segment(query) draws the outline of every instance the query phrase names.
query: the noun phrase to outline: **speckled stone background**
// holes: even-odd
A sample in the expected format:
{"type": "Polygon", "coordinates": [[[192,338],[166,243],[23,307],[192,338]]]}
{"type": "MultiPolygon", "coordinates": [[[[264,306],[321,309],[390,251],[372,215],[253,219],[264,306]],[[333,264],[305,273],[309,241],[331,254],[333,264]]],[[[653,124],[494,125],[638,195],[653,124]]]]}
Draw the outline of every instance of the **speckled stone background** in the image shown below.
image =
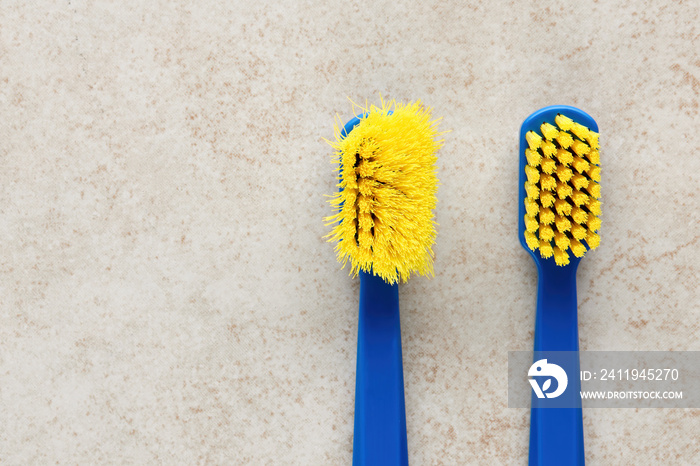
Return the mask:
{"type": "MultiPolygon", "coordinates": [[[[537,270],[517,240],[517,151],[519,124],[534,110],[556,102],[578,106],[596,118],[602,131],[604,217],[602,246],[583,261],[578,275],[581,348],[589,350],[700,350],[700,194],[700,3],[692,1],[468,2],[257,2],[1,2],[0,15],[0,464],[209,464],[342,465],[351,461],[358,282],[339,269],[322,218],[331,212],[324,196],[335,190],[327,138],[332,138],[334,115],[349,119],[353,100],[423,99],[450,130],[441,153],[435,279],[414,278],[401,289],[409,454],[415,465],[526,464],[529,418],[528,410],[507,408],[507,351],[532,348],[537,270]]],[[[700,410],[600,409],[584,413],[588,464],[699,464],[700,410]]]]}

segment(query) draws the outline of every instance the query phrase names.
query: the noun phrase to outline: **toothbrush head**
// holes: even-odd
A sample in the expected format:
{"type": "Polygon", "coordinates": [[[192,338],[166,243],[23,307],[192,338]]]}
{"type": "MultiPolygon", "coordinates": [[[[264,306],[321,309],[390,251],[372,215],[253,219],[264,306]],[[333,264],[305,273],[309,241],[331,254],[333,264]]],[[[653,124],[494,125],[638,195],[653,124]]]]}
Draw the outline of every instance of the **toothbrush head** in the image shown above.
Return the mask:
{"type": "Polygon", "coordinates": [[[520,144],[520,211],[519,234],[521,243],[536,259],[553,260],[557,266],[566,266],[573,262],[575,267],[588,249],[596,249],[600,242],[598,231],[601,225],[600,163],[597,124],[590,116],[578,109],[566,106],[552,106],[541,109],[527,118],[521,127],[520,144]]]}
{"type": "Polygon", "coordinates": [[[328,240],[337,243],[335,247],[338,259],[344,266],[350,262],[353,277],[360,271],[373,273],[391,284],[407,280],[411,274],[433,275],[433,256],[432,247],[436,235],[433,211],[435,207],[438,181],[436,174],[436,153],[444,141],[438,140],[437,121],[431,119],[431,111],[418,101],[408,104],[392,103],[362,109],[362,114],[349,122],[342,129],[336,124],[335,139],[331,144],[335,151],[333,162],[337,165],[339,190],[330,201],[335,214],[325,220],[333,227],[328,240]]]}

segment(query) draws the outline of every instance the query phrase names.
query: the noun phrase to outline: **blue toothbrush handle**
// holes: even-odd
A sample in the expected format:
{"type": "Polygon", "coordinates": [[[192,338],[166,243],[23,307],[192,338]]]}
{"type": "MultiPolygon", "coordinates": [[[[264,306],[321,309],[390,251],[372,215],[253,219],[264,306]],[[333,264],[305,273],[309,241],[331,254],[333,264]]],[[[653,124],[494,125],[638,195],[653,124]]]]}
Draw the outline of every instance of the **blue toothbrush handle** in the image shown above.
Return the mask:
{"type": "MultiPolygon", "coordinates": [[[[579,260],[575,260],[568,266],[562,267],[556,266],[553,260],[540,260],[538,266],[539,271],[534,351],[579,351],[578,336],[576,282],[576,272],[579,260]]],[[[579,397],[576,408],[532,408],[531,413],[529,464],[538,466],[585,465],[582,413],[579,397]]],[[[576,355],[574,367],[569,370],[569,386],[566,390],[573,390],[576,395],[580,388],[578,355],[576,355]]]]}
{"type": "Polygon", "coordinates": [[[369,273],[360,272],[359,328],[358,335],[356,385],[354,423],[353,466],[403,466],[408,465],[405,407],[399,310],[398,284],[390,285],[380,278],[369,273]]]}

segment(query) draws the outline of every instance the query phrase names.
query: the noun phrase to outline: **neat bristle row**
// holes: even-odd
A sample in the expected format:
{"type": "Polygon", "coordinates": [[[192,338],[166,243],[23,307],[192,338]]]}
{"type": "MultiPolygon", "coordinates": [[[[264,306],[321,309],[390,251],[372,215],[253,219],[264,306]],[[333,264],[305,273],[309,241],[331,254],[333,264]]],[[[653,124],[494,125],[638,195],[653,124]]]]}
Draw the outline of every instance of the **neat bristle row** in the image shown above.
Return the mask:
{"type": "Polygon", "coordinates": [[[443,141],[438,139],[437,120],[431,120],[431,111],[419,102],[400,104],[383,102],[381,107],[360,108],[363,115],[358,125],[344,137],[340,130],[341,126],[336,126],[336,141],[330,143],[335,150],[334,159],[339,171],[339,191],[330,201],[335,214],[325,220],[334,227],[328,237],[335,242],[338,259],[343,265],[351,263],[351,274],[356,275],[360,271],[371,272],[391,284],[407,280],[411,274],[433,275],[432,247],[436,235],[433,211],[436,204],[437,179],[436,170],[436,153],[443,141]]]}
{"type": "Polygon", "coordinates": [[[582,257],[588,249],[594,249],[600,244],[600,236],[596,233],[600,228],[601,222],[599,217],[601,213],[600,168],[598,133],[559,113],[555,118],[554,124],[543,122],[538,133],[530,130],[525,136],[528,146],[525,150],[527,162],[525,169],[527,180],[525,187],[526,191],[525,240],[529,248],[534,251],[538,250],[542,258],[553,257],[558,266],[570,264],[569,250],[576,257],[582,257]]]}

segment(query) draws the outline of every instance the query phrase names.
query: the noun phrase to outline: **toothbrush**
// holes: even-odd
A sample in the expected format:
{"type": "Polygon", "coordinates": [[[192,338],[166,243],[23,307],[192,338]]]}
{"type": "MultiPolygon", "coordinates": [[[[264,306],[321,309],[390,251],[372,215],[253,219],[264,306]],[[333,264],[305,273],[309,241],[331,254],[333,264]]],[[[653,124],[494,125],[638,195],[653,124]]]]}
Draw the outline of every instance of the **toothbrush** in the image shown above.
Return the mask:
{"type": "MultiPolygon", "coordinates": [[[[596,232],[600,227],[600,167],[597,123],[589,116],[577,108],[565,106],[551,106],[538,110],[525,120],[520,131],[519,236],[523,246],[532,256],[538,268],[538,286],[534,349],[536,355],[538,351],[562,351],[577,352],[569,377],[569,388],[575,396],[577,406],[572,408],[531,408],[529,465],[581,465],[585,464],[581,400],[577,395],[580,390],[576,285],[576,273],[580,260],[588,249],[595,249],[600,243],[600,237],[596,232]]],[[[533,406],[538,401],[533,397],[533,406]]]]}
{"type": "Polygon", "coordinates": [[[431,121],[430,111],[417,102],[405,105],[392,102],[387,105],[382,101],[381,107],[362,108],[363,113],[335,131],[336,140],[330,143],[335,150],[334,161],[338,167],[339,192],[330,200],[336,214],[326,219],[329,225],[334,225],[328,240],[336,242],[337,259],[345,266],[349,261],[351,275],[360,277],[359,315],[353,446],[353,466],[381,466],[408,465],[408,457],[399,311],[399,282],[405,282],[411,274],[433,275],[432,246],[436,234],[433,212],[436,202],[437,179],[435,154],[443,142],[437,139],[437,121],[431,121]]]}

